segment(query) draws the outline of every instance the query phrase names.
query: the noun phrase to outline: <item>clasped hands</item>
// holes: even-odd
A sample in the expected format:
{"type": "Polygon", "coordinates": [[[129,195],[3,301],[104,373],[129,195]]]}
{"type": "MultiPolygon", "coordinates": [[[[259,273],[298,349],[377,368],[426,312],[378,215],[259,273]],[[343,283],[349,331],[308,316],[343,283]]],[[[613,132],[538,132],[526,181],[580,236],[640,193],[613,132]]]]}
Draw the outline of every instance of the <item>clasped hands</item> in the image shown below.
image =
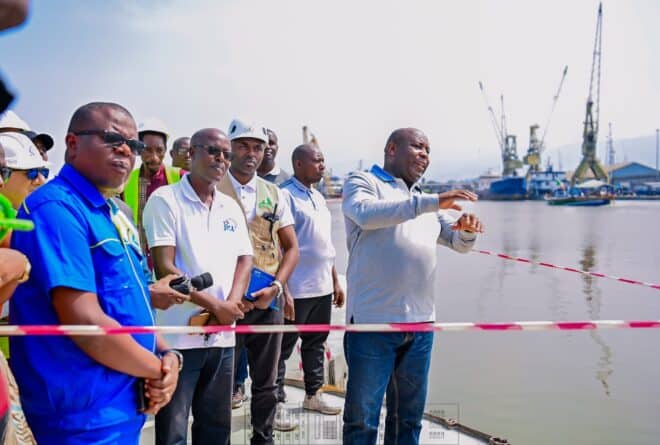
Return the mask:
{"type": "Polygon", "coordinates": [[[147,409],[142,413],[155,415],[160,409],[169,403],[178,383],[179,369],[179,361],[176,355],[172,353],[167,353],[161,359],[161,376],[157,379],[145,379],[144,383],[145,387],[145,395],[149,401],[147,409]]]}

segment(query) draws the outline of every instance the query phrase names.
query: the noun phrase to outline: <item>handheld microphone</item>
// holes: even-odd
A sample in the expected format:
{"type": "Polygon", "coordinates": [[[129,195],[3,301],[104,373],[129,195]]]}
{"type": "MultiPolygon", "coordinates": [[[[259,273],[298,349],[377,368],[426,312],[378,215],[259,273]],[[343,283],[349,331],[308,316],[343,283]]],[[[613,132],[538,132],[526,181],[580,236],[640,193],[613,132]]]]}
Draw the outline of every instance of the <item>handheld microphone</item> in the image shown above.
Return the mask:
{"type": "Polygon", "coordinates": [[[190,278],[183,276],[173,279],[170,283],[171,288],[183,294],[188,295],[192,292],[202,290],[212,286],[213,284],[213,279],[210,273],[206,272],[194,277],[190,278]]]}

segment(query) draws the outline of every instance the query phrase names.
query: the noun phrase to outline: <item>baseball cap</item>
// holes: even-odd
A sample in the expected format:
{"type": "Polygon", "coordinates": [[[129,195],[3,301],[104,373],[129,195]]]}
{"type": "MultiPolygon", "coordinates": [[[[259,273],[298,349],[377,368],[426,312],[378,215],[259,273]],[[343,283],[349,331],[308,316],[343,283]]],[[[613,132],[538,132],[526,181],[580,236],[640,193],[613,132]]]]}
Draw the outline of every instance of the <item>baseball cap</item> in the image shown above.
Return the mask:
{"type": "Polygon", "coordinates": [[[4,148],[5,159],[7,166],[13,169],[25,170],[34,168],[49,167],[50,163],[43,160],[38,150],[31,140],[26,135],[19,133],[12,132],[8,133],[0,133],[0,146],[4,148]]]}
{"type": "Polygon", "coordinates": [[[30,131],[30,128],[25,121],[20,118],[14,111],[8,110],[0,116],[0,129],[14,129],[20,131],[30,131]]]}
{"type": "Polygon", "coordinates": [[[27,136],[30,140],[34,142],[38,140],[41,142],[44,147],[45,151],[49,150],[53,147],[54,143],[53,138],[49,135],[45,133],[41,133],[37,134],[36,132],[32,131],[24,131],[23,134],[27,136]]]}
{"type": "Polygon", "coordinates": [[[31,130],[27,123],[18,116],[15,112],[8,110],[0,116],[0,133],[9,131],[10,132],[19,132],[24,134],[33,141],[40,140],[46,151],[52,148],[54,144],[54,140],[49,134],[43,133],[37,133],[31,130]]]}
{"type": "Polygon", "coordinates": [[[236,118],[231,121],[229,128],[228,134],[230,141],[232,141],[241,138],[252,138],[268,143],[268,136],[266,128],[249,122],[236,118]]]}

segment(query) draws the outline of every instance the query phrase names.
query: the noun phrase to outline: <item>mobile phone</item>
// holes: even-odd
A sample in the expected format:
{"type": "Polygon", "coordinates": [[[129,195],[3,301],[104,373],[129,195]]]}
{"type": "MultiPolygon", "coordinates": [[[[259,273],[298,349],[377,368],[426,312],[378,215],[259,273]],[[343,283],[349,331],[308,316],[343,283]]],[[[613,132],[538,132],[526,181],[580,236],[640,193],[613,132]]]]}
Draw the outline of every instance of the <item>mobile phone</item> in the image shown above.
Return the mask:
{"type": "Polygon", "coordinates": [[[146,396],[145,383],[145,379],[141,378],[137,378],[136,380],[137,398],[138,412],[142,413],[148,409],[149,405],[149,401],[146,396]]]}

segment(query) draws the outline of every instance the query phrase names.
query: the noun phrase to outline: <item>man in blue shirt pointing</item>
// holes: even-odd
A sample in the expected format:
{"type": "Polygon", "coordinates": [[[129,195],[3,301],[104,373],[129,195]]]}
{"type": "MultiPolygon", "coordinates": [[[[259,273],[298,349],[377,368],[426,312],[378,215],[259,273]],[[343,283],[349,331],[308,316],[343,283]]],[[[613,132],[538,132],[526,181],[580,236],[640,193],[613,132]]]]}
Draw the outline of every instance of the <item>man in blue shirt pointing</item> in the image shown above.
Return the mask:
{"type": "MultiPolygon", "coordinates": [[[[126,108],[112,103],[90,103],[79,108],[72,117],[66,137],[66,163],[56,178],[28,197],[17,217],[33,220],[36,229],[30,232],[15,232],[11,246],[25,253],[33,267],[29,280],[18,288],[10,307],[10,323],[20,325],[53,325],[150,326],[154,324],[151,297],[174,293],[169,287],[170,276],[150,286],[135,227],[109,198],[115,195],[124,184],[142,145],[138,140],[135,122],[126,108]]],[[[183,363],[178,353],[170,351],[159,335],[140,335],[23,337],[11,340],[12,366],[20,389],[23,409],[39,444],[137,444],[146,413],[155,413],[168,402],[177,384],[178,372],[183,363]],[[143,413],[138,411],[138,386],[143,386],[149,403],[143,413]]]]}

